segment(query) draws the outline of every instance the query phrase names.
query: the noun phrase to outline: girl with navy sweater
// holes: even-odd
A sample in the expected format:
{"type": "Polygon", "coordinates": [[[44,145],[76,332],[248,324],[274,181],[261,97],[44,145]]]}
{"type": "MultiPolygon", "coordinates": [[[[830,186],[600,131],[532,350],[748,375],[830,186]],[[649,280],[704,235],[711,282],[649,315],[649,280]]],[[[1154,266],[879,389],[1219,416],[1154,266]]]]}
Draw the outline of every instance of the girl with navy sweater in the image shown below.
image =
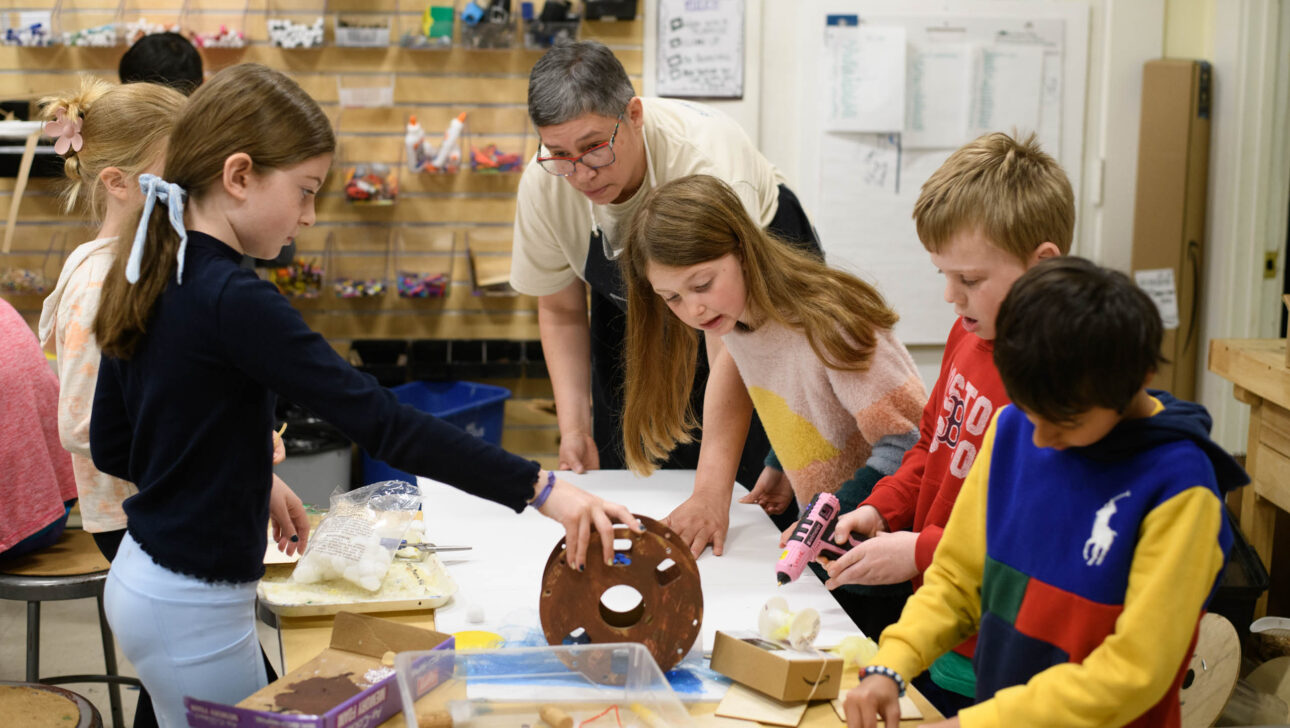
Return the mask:
{"type": "Polygon", "coordinates": [[[612,520],[643,528],[623,506],[602,501],[526,461],[398,401],[393,394],[347,364],[273,287],[238,265],[243,253],[269,260],[314,218],[315,199],[331,164],[335,143],[328,119],[314,101],[284,74],[248,63],[219,72],[194,93],[174,129],[161,178],[145,174],[140,181],[146,199],[136,235],[125,236],[104,286],[94,332],[104,353],[91,419],[91,452],[98,469],[137,484],[140,492],[124,503],[129,528],[109,575],[105,595],[108,620],[151,694],[162,726],[185,725],[184,696],[235,703],[266,683],[255,632],[253,604],[262,566],[270,502],[288,495],[270,487],[272,444],[263,434],[271,426],[275,393],[307,407],[345,432],[369,453],[401,469],[439,480],[521,512],[529,505],[565,525],[569,564],[583,566],[592,526],[600,533],[605,561],[612,558],[612,520]]]}

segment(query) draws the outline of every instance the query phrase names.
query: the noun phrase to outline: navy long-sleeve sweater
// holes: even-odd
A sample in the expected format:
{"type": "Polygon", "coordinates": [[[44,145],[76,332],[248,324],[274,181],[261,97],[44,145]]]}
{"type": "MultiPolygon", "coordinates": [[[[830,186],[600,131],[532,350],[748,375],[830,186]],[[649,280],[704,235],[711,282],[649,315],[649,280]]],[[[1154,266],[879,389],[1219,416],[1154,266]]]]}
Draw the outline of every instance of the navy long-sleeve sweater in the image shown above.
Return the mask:
{"type": "Polygon", "coordinates": [[[262,577],[271,476],[274,392],[308,408],[337,427],[376,458],[521,511],[533,493],[539,465],[502,450],[428,414],[401,403],[369,375],[356,371],[313,331],[275,287],[239,266],[240,254],[211,236],[190,230],[183,285],[172,280],[159,298],[135,353],[129,360],[102,357],[91,423],[91,450],[95,465],[104,472],[137,483],[140,492],[125,501],[129,533],[157,563],[169,569],[211,581],[246,582],[262,577]]]}

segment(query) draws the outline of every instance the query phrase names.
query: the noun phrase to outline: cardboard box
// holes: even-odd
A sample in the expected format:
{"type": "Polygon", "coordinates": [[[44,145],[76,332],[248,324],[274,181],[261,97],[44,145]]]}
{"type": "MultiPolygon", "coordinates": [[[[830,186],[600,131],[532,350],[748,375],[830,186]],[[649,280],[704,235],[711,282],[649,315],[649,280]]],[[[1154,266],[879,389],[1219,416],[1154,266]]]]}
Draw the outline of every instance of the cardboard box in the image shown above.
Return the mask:
{"type": "Polygon", "coordinates": [[[1131,267],[1136,281],[1150,294],[1160,308],[1166,325],[1161,350],[1167,361],[1153,377],[1152,386],[1170,391],[1182,399],[1194,399],[1199,346],[1201,268],[1203,264],[1210,130],[1211,70],[1208,62],[1165,58],[1144,63],[1141,120],[1134,217],[1131,267]]]}
{"type": "Polygon", "coordinates": [[[362,614],[342,612],[336,614],[330,646],[316,657],[233,706],[185,697],[189,726],[196,728],[373,728],[402,710],[402,703],[394,671],[381,663],[382,656],[389,651],[454,649],[455,641],[451,635],[413,627],[362,614]],[[280,713],[284,704],[317,704],[318,714],[280,713]],[[365,675],[372,670],[388,670],[388,674],[371,681],[369,687],[365,675]],[[341,695],[332,706],[327,694],[335,694],[338,687],[341,695]],[[351,687],[358,691],[346,697],[351,687]]]}
{"type": "Polygon", "coordinates": [[[796,651],[783,642],[767,641],[754,632],[729,632],[717,631],[711,657],[711,668],[733,680],[781,701],[830,700],[838,697],[843,669],[842,657],[817,651],[807,652],[796,651]]]}

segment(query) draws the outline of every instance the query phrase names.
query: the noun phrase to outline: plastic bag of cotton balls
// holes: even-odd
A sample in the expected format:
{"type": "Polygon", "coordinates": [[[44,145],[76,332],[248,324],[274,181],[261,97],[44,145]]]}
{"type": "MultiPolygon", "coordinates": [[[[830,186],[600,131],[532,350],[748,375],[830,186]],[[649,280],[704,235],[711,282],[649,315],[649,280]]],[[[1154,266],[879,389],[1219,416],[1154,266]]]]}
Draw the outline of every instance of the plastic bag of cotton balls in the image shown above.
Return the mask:
{"type": "Polygon", "coordinates": [[[329,511],[309,540],[305,553],[295,567],[292,579],[300,584],[343,579],[371,592],[378,591],[409,526],[420,506],[420,495],[416,486],[402,481],[385,481],[347,492],[335,492],[331,497],[329,511]]]}

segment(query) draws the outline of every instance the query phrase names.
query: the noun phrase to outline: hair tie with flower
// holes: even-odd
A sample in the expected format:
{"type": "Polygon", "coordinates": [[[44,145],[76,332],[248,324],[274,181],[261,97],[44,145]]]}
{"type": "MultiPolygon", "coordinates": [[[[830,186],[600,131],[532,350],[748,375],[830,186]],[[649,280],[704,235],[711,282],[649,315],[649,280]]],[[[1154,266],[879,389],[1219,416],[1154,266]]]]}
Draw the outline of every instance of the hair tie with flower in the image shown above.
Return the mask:
{"type": "Polygon", "coordinates": [[[69,149],[76,152],[81,150],[83,143],[83,139],[81,134],[82,120],[79,116],[71,120],[67,119],[66,109],[60,108],[55,113],[55,118],[44,125],[44,134],[55,139],[54,149],[57,154],[62,155],[67,154],[69,149]]]}

